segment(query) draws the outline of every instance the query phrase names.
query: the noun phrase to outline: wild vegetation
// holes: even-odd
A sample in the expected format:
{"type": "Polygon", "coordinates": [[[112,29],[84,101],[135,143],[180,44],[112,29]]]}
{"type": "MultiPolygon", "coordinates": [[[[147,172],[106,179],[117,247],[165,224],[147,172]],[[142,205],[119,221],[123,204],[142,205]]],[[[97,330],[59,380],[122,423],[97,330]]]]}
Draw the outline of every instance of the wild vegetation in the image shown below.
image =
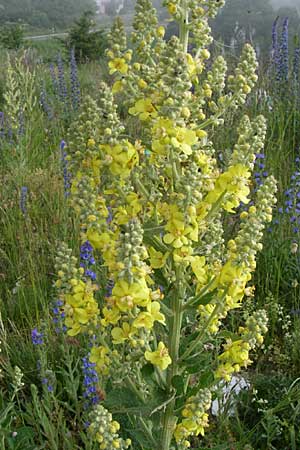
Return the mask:
{"type": "Polygon", "coordinates": [[[299,79],[300,50],[297,39],[289,39],[295,28],[285,16],[269,23],[269,53],[257,58],[246,33],[244,45],[234,51],[212,39],[209,25],[222,14],[222,1],[166,0],[164,14],[175,23],[178,36],[168,37],[149,0],[137,0],[132,34],[126,34],[121,21],[117,19],[109,33],[100,32],[91,42],[88,14],[75,22],[66,42],[52,40],[1,51],[0,100],[0,231],[0,449],[19,450],[129,449],[140,450],[202,449],[229,450],[295,450],[300,448],[300,331],[299,233],[300,229],[299,79]]]}

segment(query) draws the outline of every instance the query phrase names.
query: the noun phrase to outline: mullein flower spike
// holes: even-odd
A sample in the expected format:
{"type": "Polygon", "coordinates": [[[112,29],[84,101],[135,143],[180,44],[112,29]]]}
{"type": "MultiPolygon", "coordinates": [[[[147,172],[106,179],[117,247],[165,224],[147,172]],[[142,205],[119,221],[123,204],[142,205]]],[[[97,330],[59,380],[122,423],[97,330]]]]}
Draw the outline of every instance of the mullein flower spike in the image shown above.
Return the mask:
{"type": "MultiPolygon", "coordinates": [[[[164,29],[158,23],[155,12],[148,0],[137,0],[132,37],[132,49],[128,49],[124,29],[118,18],[109,35],[110,48],[106,51],[109,71],[113,79],[112,89],[102,82],[98,98],[85,97],[79,107],[78,116],[70,126],[67,136],[68,147],[66,158],[71,175],[69,203],[76,215],[80,228],[80,262],[63,243],[56,258],[57,279],[55,283],[68,336],[95,335],[85,369],[95,371],[101,382],[109,379],[113,386],[125,384],[145,405],[151,397],[151,388],[143,378],[143,368],[152,365],[156,381],[166,393],[167,405],[159,411],[161,426],[151,430],[146,421],[142,423],[151,441],[162,450],[169,450],[173,444],[181,449],[190,447],[190,438],[203,434],[207,428],[212,386],[187,394],[182,411],[175,410],[177,391],[172,382],[182,376],[188,386],[184,368],[220,328],[223,320],[233,309],[241,307],[244,297],[253,295],[254,287],[248,285],[255,270],[257,253],[261,250],[264,226],[271,221],[276,189],[275,180],[270,176],[263,176],[263,182],[257,182],[252,203],[252,171],[265,170],[261,159],[267,125],[262,115],[253,120],[246,116],[242,117],[233,150],[219,166],[212,140],[218,126],[222,126],[229,111],[235,110],[245,103],[257,80],[255,51],[247,44],[233,73],[228,76],[226,62],[219,56],[206,68],[211,57],[207,47],[212,41],[209,22],[223,2],[215,0],[173,0],[164,2],[172,18],[179,22],[180,34],[164,42],[164,29]],[[224,230],[224,219],[238,211],[242,202],[246,207],[239,215],[240,222],[236,235],[228,239],[224,230]],[[182,349],[181,334],[192,320],[196,338],[182,349]],[[124,102],[121,119],[114,97],[121,93],[124,102]]],[[[250,364],[250,351],[260,344],[267,327],[263,313],[247,320],[244,329],[239,329],[236,338],[224,343],[224,351],[215,362],[215,383],[230,379],[234,373],[250,364]]],[[[131,444],[119,437],[119,425],[102,405],[96,405],[90,416],[88,431],[100,449],[126,448],[131,444]]],[[[90,394],[94,395],[94,385],[87,382],[90,394]]]]}

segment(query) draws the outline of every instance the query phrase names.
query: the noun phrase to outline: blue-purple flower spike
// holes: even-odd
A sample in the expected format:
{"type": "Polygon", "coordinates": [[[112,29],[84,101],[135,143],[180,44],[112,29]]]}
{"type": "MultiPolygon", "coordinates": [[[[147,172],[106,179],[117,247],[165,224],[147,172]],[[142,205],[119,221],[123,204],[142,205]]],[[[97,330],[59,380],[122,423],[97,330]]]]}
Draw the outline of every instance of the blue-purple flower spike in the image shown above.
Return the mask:
{"type": "Polygon", "coordinates": [[[65,79],[64,69],[63,62],[61,56],[61,54],[58,54],[57,60],[58,76],[58,94],[61,101],[64,105],[66,107],[67,98],[68,96],[67,87],[65,79]]]}
{"type": "Polygon", "coordinates": [[[273,63],[274,63],[275,65],[278,60],[279,49],[278,42],[278,37],[277,26],[278,24],[279,16],[278,16],[273,23],[272,28],[272,45],[271,58],[273,63]]]}
{"type": "Polygon", "coordinates": [[[288,81],[289,71],[289,33],[289,19],[287,16],[284,20],[282,27],[281,39],[280,42],[278,60],[276,64],[276,78],[278,82],[288,81]]]}
{"type": "Polygon", "coordinates": [[[21,211],[24,216],[27,214],[27,199],[28,189],[26,186],[22,186],[21,188],[20,201],[20,207],[21,211]]]}
{"type": "Polygon", "coordinates": [[[87,242],[83,243],[80,249],[80,257],[81,261],[80,263],[80,267],[84,268],[84,273],[85,277],[89,278],[93,281],[96,280],[96,274],[92,269],[91,271],[91,266],[95,265],[95,260],[93,254],[93,248],[88,240],[87,242]]]}
{"type": "Polygon", "coordinates": [[[44,344],[44,339],[43,341],[44,336],[43,333],[39,332],[36,328],[34,328],[31,333],[32,344],[33,343],[35,345],[40,345],[44,344]]]}
{"type": "Polygon", "coordinates": [[[82,366],[84,378],[83,385],[84,387],[83,396],[85,400],[84,406],[86,410],[87,409],[100,402],[100,398],[97,392],[97,386],[99,379],[95,368],[96,364],[90,362],[88,357],[82,357],[82,366]]]}
{"type": "Polygon", "coordinates": [[[76,110],[78,109],[80,102],[80,82],[79,84],[77,65],[75,57],[75,52],[74,48],[71,49],[70,58],[70,70],[71,92],[71,100],[73,109],[76,110]]]}
{"type": "Polygon", "coordinates": [[[65,150],[66,144],[66,143],[63,139],[60,144],[61,158],[62,168],[63,172],[64,186],[64,191],[65,197],[68,197],[70,193],[71,181],[71,175],[68,168],[67,153],[65,150]]]}

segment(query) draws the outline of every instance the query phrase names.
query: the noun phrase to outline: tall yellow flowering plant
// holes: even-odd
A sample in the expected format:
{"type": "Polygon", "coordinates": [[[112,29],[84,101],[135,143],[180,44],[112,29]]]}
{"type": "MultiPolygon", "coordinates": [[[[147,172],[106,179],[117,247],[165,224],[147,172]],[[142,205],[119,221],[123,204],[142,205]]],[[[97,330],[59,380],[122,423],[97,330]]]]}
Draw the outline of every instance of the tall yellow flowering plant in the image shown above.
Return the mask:
{"type": "Polygon", "coordinates": [[[164,2],[173,20],[179,24],[179,36],[164,40],[165,30],[158,22],[150,0],[138,0],[129,50],[121,22],[117,20],[110,34],[110,48],[107,52],[109,71],[113,78],[112,88],[102,82],[97,96],[86,98],[77,121],[70,128],[66,147],[72,179],[70,201],[79,218],[82,243],[89,241],[97,261],[97,281],[92,281],[64,246],[57,258],[58,278],[56,285],[63,303],[64,323],[72,337],[80,334],[95,335],[89,361],[95,364],[107,396],[103,405],[96,407],[91,416],[89,432],[102,449],[129,448],[132,440],[119,437],[119,424],[110,416],[123,413],[135,441],[134,448],[161,450],[189,448],[191,438],[203,434],[208,425],[212,391],[222,380],[229,381],[233,374],[250,365],[250,352],[262,342],[267,324],[265,313],[261,310],[249,317],[235,335],[229,333],[218,356],[211,342],[222,339],[222,321],[231,310],[241,307],[244,296],[252,294],[251,279],[256,266],[256,254],[260,250],[264,224],[270,222],[276,184],[270,176],[256,193],[250,207],[251,177],[255,156],[263,148],[266,129],[265,119],[260,116],[251,121],[247,115],[241,118],[236,141],[226,165],[219,166],[213,142],[219,128],[226,125],[226,115],[244,104],[257,79],[255,54],[251,46],[246,44],[234,73],[228,75],[225,60],[220,56],[211,61],[208,48],[212,41],[208,20],[213,17],[224,2],[219,0],[173,0],[164,2]],[[226,241],[223,230],[224,217],[239,213],[240,223],[237,234],[226,241]],[[122,103],[122,120],[116,103],[122,103]]]}

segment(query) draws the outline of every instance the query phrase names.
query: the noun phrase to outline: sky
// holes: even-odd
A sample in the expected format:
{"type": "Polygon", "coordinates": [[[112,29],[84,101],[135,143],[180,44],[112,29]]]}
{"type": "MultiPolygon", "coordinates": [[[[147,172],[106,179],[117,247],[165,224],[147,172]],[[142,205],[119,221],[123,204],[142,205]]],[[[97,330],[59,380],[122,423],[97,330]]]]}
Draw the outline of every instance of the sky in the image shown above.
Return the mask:
{"type": "MultiPolygon", "coordinates": [[[[300,8],[300,0],[271,0],[271,2],[274,6],[275,7],[279,7],[288,6],[286,7],[292,6],[300,8]]],[[[261,0],[263,1],[265,0],[261,0]]]]}

